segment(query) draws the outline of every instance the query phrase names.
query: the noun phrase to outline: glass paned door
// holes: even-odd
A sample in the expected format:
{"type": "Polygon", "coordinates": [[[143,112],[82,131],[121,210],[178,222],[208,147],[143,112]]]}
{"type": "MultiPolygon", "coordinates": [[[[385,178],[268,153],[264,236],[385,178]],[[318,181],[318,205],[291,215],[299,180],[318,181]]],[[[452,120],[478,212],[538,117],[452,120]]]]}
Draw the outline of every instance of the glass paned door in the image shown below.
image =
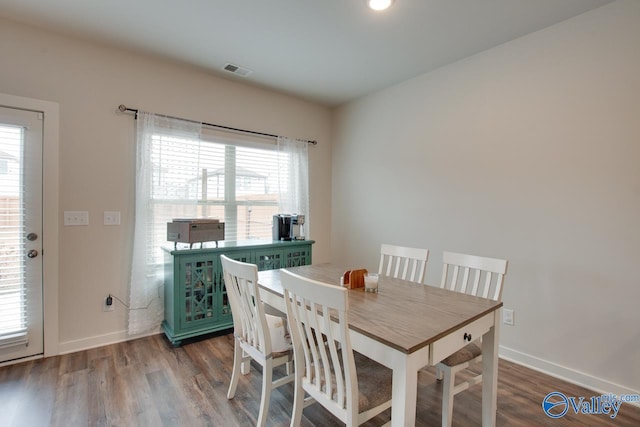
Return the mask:
{"type": "Polygon", "coordinates": [[[43,115],[39,112],[0,107],[0,362],[31,356],[43,353],[43,326],[42,233],[42,169],[43,115]]]}

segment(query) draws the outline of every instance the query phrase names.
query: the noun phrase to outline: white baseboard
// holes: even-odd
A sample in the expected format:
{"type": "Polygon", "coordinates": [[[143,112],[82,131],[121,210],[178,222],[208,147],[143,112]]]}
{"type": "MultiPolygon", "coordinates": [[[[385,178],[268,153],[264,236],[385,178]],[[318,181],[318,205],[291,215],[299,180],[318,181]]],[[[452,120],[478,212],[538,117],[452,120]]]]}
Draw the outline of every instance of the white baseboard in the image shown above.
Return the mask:
{"type": "MultiPolygon", "coordinates": [[[[542,359],[500,345],[499,350],[499,357],[512,362],[560,379],[592,390],[598,394],[607,394],[612,393],[618,395],[640,395],[640,391],[634,390],[588,374],[542,359]]],[[[630,402],[624,404],[629,404],[640,407],[640,402],[630,402]]],[[[549,390],[550,393],[557,390],[549,390]]]]}
{"type": "Polygon", "coordinates": [[[90,349],[144,337],[154,335],[161,333],[161,328],[155,330],[147,333],[134,336],[130,336],[126,330],[111,333],[77,340],[73,340],[59,343],[59,354],[61,355],[90,349]]]}

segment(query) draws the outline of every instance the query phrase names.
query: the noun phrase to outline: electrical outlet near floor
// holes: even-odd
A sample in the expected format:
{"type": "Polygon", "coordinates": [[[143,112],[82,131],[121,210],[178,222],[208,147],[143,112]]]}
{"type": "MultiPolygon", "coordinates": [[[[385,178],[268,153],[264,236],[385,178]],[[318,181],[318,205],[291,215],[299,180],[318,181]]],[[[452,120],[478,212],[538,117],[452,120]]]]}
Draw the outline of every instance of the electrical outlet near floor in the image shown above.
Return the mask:
{"type": "Polygon", "coordinates": [[[514,310],[512,309],[503,309],[503,322],[504,324],[513,326],[515,324],[514,321],[514,310]]]}
{"type": "Polygon", "coordinates": [[[114,298],[110,295],[107,296],[103,298],[103,311],[106,312],[113,311],[115,306],[114,303],[115,302],[114,298]]]}

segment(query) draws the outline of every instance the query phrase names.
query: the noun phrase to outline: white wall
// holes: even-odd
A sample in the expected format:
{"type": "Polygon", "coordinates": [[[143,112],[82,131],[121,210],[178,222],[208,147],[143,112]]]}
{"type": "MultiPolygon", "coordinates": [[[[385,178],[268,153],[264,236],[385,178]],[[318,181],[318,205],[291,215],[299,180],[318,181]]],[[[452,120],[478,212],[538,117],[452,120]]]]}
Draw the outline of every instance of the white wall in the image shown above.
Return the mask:
{"type": "Polygon", "coordinates": [[[213,76],[203,71],[50,33],[0,19],[0,93],[52,101],[60,104],[59,210],[88,210],[91,224],[87,227],[62,227],[62,214],[59,220],[59,335],[61,352],[126,339],[126,311],[117,303],[115,312],[102,312],[102,303],[106,294],[113,293],[124,300],[128,300],[128,280],[133,212],[134,154],[134,116],[115,113],[119,104],[154,112],[271,133],[318,140],[320,144],[310,148],[310,186],[312,227],[311,236],[318,240],[314,248],[314,261],[327,261],[329,256],[330,214],[330,112],[327,108],[284,95],[213,76]],[[102,226],[103,211],[122,212],[122,226],[102,226]]]}
{"type": "Polygon", "coordinates": [[[431,248],[427,281],[437,283],[441,275],[442,251],[447,250],[509,259],[504,295],[504,306],[515,310],[516,325],[502,327],[501,351],[503,355],[601,390],[620,393],[640,390],[639,272],[640,244],[640,2],[621,0],[547,29],[519,39],[345,105],[334,113],[333,159],[332,259],[376,269],[379,246],[382,242],[431,248]]]}

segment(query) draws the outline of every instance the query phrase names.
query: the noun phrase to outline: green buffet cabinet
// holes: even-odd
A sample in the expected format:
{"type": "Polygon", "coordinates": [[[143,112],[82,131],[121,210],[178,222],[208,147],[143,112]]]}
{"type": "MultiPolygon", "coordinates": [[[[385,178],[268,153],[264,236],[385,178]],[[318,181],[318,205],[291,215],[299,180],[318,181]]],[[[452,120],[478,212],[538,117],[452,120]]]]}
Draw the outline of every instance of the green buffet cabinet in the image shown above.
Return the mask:
{"type": "Polygon", "coordinates": [[[256,264],[259,270],[267,270],[311,264],[313,240],[298,240],[296,241],[257,241],[220,242],[218,248],[188,249],[175,249],[171,247],[162,248],[165,254],[164,277],[164,300],[165,318],[161,326],[173,346],[179,346],[182,340],[233,327],[232,315],[224,284],[220,255],[223,254],[233,259],[256,264]]]}

